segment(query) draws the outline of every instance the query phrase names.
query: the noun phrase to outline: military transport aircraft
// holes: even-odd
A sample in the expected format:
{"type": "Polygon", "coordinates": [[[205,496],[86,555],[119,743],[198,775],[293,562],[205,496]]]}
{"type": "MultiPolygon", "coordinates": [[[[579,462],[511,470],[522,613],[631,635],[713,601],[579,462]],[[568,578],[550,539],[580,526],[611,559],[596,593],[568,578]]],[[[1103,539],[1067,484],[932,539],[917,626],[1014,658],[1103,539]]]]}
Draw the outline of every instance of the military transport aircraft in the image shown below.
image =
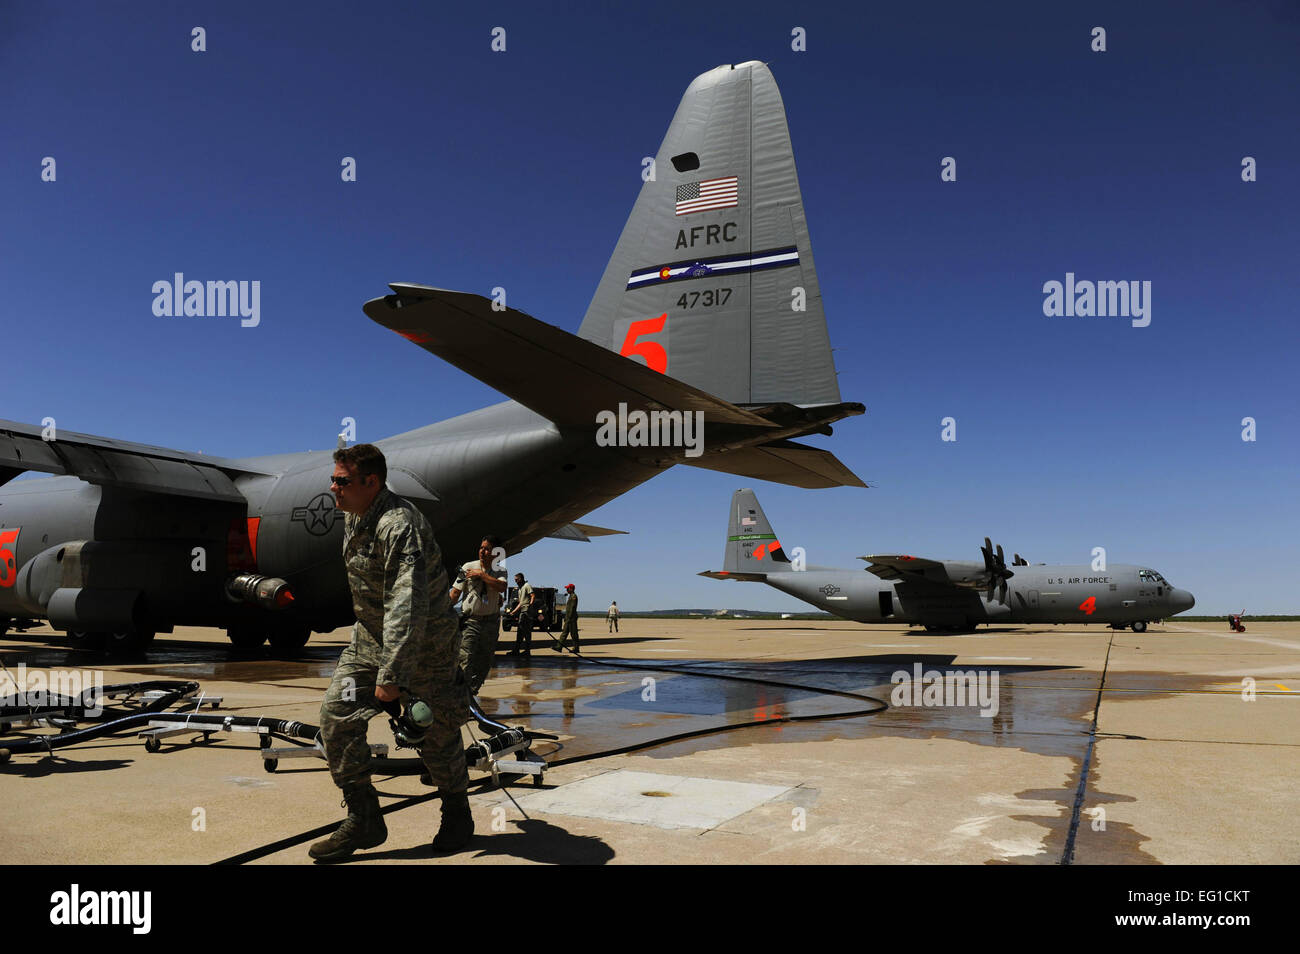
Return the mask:
{"type": "MultiPolygon", "coordinates": [[[[474,552],[483,532],[496,532],[511,554],[548,535],[582,539],[602,531],[573,521],[677,463],[808,488],[865,484],[829,452],[790,440],[805,434],[831,434],[831,423],[865,410],[840,398],[782,99],[766,65],[750,62],[709,70],[689,84],[576,336],[474,294],[401,283],[363,307],[369,318],[500,391],[512,400],[377,442],[388,458],[390,487],[426,513],[447,560],[474,552]],[[696,422],[704,439],[684,447],[696,422]]],[[[0,633],[7,618],[38,617],[72,634],[127,649],[177,625],[223,627],[237,646],[302,647],[313,631],[329,631],[353,620],[341,554],[341,520],[330,492],[331,452],[307,452],[234,460],[0,421],[0,485],[28,469],[62,476],[17,480],[0,489],[0,633]]]]}
{"type": "Polygon", "coordinates": [[[986,537],[980,562],[932,560],[909,555],[865,555],[867,575],[855,570],[820,567],[797,568],[787,555],[751,489],[741,489],[732,496],[724,568],[699,574],[716,579],[762,582],[838,616],[861,622],[896,622],[923,625],[927,630],[970,629],[979,623],[1002,622],[1047,623],[1107,623],[1118,629],[1130,625],[1135,632],[1144,632],[1148,623],[1190,609],[1196,601],[1190,592],[1175,588],[1154,569],[1128,565],[1111,565],[1100,571],[1088,565],[1030,565],[1016,554],[1008,567],[1001,545],[995,549],[986,537]]]}

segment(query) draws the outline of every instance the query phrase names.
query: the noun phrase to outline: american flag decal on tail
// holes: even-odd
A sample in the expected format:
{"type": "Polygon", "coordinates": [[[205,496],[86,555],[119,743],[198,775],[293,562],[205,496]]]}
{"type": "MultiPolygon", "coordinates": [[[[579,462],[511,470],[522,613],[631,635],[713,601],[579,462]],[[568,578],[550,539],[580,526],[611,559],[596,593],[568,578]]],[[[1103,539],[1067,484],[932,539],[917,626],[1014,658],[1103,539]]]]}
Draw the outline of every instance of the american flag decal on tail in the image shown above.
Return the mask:
{"type": "Polygon", "coordinates": [[[684,184],[676,187],[675,214],[680,216],[710,210],[738,206],[738,178],[733,176],[684,184]]]}

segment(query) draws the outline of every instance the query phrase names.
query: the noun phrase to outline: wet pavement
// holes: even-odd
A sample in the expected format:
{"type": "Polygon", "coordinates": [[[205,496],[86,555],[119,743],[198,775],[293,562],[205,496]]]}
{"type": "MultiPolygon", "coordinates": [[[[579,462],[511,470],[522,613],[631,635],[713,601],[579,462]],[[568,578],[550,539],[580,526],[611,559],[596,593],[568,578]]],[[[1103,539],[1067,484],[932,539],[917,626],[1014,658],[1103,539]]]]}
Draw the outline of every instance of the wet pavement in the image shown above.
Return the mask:
{"type": "MultiPolygon", "coordinates": [[[[526,663],[504,654],[514,638],[504,633],[496,666],[479,699],[486,715],[559,737],[535,747],[555,763],[545,778],[549,787],[622,770],[771,786],[789,794],[719,824],[716,830],[752,839],[751,860],[1029,863],[1235,860],[1240,851],[1207,828],[1188,836],[1186,825],[1161,821],[1166,803],[1210,819],[1188,794],[1172,798],[1158,757],[1218,778],[1251,765],[1266,776],[1216,793],[1218,808],[1242,802],[1230,828],[1264,837],[1283,808],[1294,809],[1300,697],[1300,628],[1279,623],[1247,645],[1205,630],[1116,633],[1104,629],[1012,628],[936,638],[912,630],[841,623],[626,620],[620,637],[583,639],[584,659],[538,647],[526,663]],[[820,837],[789,840],[758,823],[790,812],[787,800],[821,816],[820,837]],[[1255,679],[1261,698],[1242,705],[1242,678],[1255,679]],[[944,698],[944,685],[960,684],[965,673],[970,694],[944,698]],[[991,695],[976,694],[976,676],[991,695]]],[[[58,806],[96,806],[90,813],[130,843],[132,826],[155,824],[135,808],[113,815],[111,806],[161,802],[180,812],[190,803],[257,797],[266,807],[253,830],[225,829],[220,837],[183,840],[185,861],[215,861],[328,820],[332,815],[323,763],[307,759],[263,775],[253,740],[231,735],[202,748],[179,744],[147,756],[135,735],[90,742],[49,756],[17,755],[0,772],[5,804],[0,831],[56,829],[58,806]]],[[[215,631],[193,629],[159,637],[146,653],[117,659],[35,632],[0,642],[7,669],[97,671],[106,684],[141,679],[192,679],[223,699],[222,710],[312,722],[347,630],[319,636],[296,658],[277,658],[270,649],[237,652],[215,631]]],[[[678,833],[647,834],[632,819],[601,820],[576,812],[601,831],[618,860],[655,860],[678,833]]],[[[1288,847],[1252,849],[1249,858],[1300,861],[1293,838],[1288,847]]],[[[384,780],[386,797],[426,794],[414,779],[384,780]]],[[[482,790],[475,809],[517,808],[494,790],[482,790]]],[[[558,837],[566,800],[558,799],[544,829],[558,837]]],[[[56,836],[44,846],[68,861],[78,852],[56,836]]],[[[370,741],[391,741],[387,725],[375,720],[370,741]]],[[[270,861],[299,862],[301,852],[268,854],[270,861]]],[[[511,853],[493,849],[482,860],[508,863],[511,853]]],[[[399,852],[375,860],[422,860],[399,852]]]]}

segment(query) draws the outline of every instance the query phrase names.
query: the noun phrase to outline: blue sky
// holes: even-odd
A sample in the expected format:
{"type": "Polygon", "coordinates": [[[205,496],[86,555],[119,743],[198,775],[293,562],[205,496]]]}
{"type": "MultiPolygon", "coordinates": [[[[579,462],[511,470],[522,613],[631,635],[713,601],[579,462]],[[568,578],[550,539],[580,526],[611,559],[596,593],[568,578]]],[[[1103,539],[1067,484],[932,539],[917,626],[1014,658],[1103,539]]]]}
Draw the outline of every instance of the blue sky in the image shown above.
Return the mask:
{"type": "Polygon", "coordinates": [[[812,4],[488,6],[472,11],[431,4],[177,3],[0,5],[0,167],[3,417],[233,457],[331,446],[342,416],[356,417],[361,440],[380,438],[498,401],[500,395],[368,321],[359,306],[401,280],[487,293],[503,285],[513,306],[575,332],[640,186],[640,157],[654,153],[692,77],[719,64],[760,58],[772,67],[786,105],[843,397],[869,408],[822,443],[874,487],[808,492],[678,467],[585,518],[632,534],[587,545],[547,540],[510,561],[541,583],[577,582],[589,608],[614,598],[627,610],[677,606],[803,608],[775,591],[694,577],[720,563],[729,492],[752,483],[786,546],[804,545],[812,563],[847,566],[869,551],[974,559],[985,534],[1036,562],[1084,562],[1099,544],[1113,561],[1149,564],[1198,596],[1198,611],[1298,612],[1297,397],[1300,17],[1284,3],[921,4],[848,13],[812,4]],[[155,318],[151,285],[174,274],[262,281],[261,324],[155,318]],[[1043,284],[1070,271],[1081,278],[1152,281],[1152,323],[1043,316],[1043,284]],[[958,182],[939,182],[942,156],[957,158],[958,182]],[[341,157],[357,157],[358,182],[340,182],[341,157]],[[1259,181],[1241,182],[1241,157],[1256,157],[1259,181]],[[942,417],[958,419],[958,441],[940,441],[942,417]],[[1089,50],[1092,27],[1107,28],[1107,52],[1089,50]],[[190,29],[206,27],[207,52],[190,51],[190,29]],[[793,27],[807,29],[807,52],[790,50],[793,27]],[[39,179],[44,156],[56,158],[57,181],[39,179]],[[494,26],[506,28],[506,52],[489,49],[494,26]],[[1245,416],[1257,420],[1258,440],[1240,440],[1245,416]]]}

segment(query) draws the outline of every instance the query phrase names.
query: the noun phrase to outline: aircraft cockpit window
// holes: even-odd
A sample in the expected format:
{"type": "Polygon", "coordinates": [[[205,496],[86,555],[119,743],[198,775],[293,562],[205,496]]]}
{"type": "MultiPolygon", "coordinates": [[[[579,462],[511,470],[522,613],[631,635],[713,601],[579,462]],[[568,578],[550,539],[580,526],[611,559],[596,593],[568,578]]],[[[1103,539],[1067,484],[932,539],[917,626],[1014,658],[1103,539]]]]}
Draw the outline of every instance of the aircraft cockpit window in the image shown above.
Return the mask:
{"type": "Polygon", "coordinates": [[[1139,580],[1144,582],[1149,579],[1149,572],[1145,569],[1140,569],[1138,573],[1139,580]]]}

